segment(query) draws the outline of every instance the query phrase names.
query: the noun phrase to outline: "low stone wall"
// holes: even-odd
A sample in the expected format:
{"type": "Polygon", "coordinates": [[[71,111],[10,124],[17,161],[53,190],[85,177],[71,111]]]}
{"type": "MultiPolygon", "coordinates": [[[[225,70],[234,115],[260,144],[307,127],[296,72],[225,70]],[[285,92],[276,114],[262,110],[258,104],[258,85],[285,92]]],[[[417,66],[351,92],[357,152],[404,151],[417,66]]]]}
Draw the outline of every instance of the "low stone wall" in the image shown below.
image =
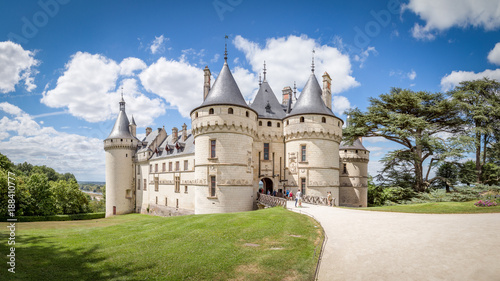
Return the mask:
{"type": "MultiPolygon", "coordinates": [[[[306,203],[318,205],[323,205],[327,206],[328,204],[328,202],[327,197],[313,196],[307,195],[303,195],[302,198],[303,202],[306,203]]],[[[334,206],[336,205],[334,201],[334,206]]]]}

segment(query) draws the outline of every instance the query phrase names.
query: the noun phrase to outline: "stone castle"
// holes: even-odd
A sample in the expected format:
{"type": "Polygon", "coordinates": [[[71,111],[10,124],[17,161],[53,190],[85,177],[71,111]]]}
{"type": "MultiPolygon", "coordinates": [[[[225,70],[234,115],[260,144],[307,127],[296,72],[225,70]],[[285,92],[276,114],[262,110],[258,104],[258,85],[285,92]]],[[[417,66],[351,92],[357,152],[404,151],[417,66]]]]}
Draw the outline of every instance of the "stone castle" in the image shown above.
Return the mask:
{"type": "Polygon", "coordinates": [[[369,159],[369,152],[358,139],[351,145],[342,145],[342,129],[344,122],[332,113],[331,78],[325,71],[321,88],[314,73],[314,62],[308,80],[298,98],[290,86],[283,89],[283,102],[279,102],[266,79],[266,69],[256,97],[249,106],[244,99],[227,63],[227,52],[224,64],[215,82],[211,86],[210,71],[207,66],[204,71],[204,87],[202,104],[191,111],[191,130],[185,124],[180,129],[173,127],[169,135],[164,127],[153,130],[148,126],[144,140],[137,140],[135,118],[127,119],[123,97],[119,104],[120,111],[111,133],[104,141],[106,160],[106,216],[135,212],[163,215],[219,213],[247,211],[256,209],[257,192],[283,193],[290,189],[295,195],[299,189],[306,195],[326,197],[329,190],[335,199],[335,205],[367,207],[367,167],[369,159]]]}

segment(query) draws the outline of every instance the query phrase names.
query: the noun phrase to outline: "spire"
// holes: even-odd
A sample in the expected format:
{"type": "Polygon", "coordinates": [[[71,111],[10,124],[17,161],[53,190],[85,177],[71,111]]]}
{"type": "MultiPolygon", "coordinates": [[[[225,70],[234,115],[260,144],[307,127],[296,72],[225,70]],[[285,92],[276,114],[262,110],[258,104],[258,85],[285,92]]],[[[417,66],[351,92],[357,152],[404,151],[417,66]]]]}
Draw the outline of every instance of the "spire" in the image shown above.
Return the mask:
{"type": "Polygon", "coordinates": [[[125,102],[123,96],[123,87],[121,87],[121,101],[119,102],[120,110],[121,111],[125,111],[125,102]]]}
{"type": "Polygon", "coordinates": [[[312,55],[312,63],[311,70],[313,74],[314,72],[314,57],[315,51],[313,48],[312,55]]]}
{"type": "Polygon", "coordinates": [[[289,116],[297,115],[302,114],[320,114],[324,115],[335,116],[331,110],[326,106],[322,98],[322,90],[314,74],[315,73],[311,73],[309,78],[294,106],[289,116]]]}
{"type": "Polygon", "coordinates": [[[264,75],[263,81],[266,81],[266,64],[264,60],[263,76],[264,75]]]}
{"type": "Polygon", "coordinates": [[[107,139],[116,138],[135,138],[131,135],[129,127],[131,123],[128,119],[125,110],[125,102],[122,95],[121,101],[119,103],[120,107],[120,111],[116,120],[113,128],[110,134],[107,139]]]}
{"type": "Polygon", "coordinates": [[[294,85],[293,96],[295,100],[297,99],[296,94],[297,89],[296,85],[296,81],[294,81],[294,85]]]}
{"type": "Polygon", "coordinates": [[[227,64],[227,41],[228,37],[229,36],[225,35],[225,51],[224,56],[225,64],[227,64]]]}
{"type": "Polygon", "coordinates": [[[261,74],[260,72],[259,74],[259,86],[261,86],[262,85],[261,74]]]}

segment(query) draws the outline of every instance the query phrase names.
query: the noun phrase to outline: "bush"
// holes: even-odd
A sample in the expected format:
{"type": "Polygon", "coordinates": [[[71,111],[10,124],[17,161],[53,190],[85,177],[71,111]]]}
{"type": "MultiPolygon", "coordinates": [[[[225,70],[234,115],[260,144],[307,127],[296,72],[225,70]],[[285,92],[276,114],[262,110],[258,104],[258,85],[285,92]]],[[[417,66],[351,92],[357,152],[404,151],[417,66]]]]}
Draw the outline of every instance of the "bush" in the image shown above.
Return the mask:
{"type": "Polygon", "coordinates": [[[482,207],[488,207],[497,206],[497,203],[495,201],[487,200],[479,200],[478,202],[474,203],[475,206],[482,207]]]}
{"type": "MultiPolygon", "coordinates": [[[[25,222],[48,221],[59,221],[82,220],[89,220],[94,219],[105,218],[105,213],[103,212],[99,212],[101,213],[86,213],[66,215],[62,215],[42,216],[26,216],[16,217],[19,223],[20,222],[25,222]]],[[[6,221],[8,219],[6,218],[2,218],[2,221],[6,221]]]]}
{"type": "Polygon", "coordinates": [[[369,185],[368,188],[368,205],[373,206],[390,205],[404,203],[405,201],[409,201],[415,196],[415,192],[411,188],[395,187],[388,187],[384,188],[383,186],[369,185]]]}

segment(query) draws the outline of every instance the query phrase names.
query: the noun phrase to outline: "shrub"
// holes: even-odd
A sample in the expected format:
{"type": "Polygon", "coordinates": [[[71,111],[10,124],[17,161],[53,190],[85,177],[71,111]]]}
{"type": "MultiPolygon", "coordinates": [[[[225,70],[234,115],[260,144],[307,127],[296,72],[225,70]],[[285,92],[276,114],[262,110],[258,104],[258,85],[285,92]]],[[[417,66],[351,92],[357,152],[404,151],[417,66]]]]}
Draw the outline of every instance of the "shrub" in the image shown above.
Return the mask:
{"type": "MultiPolygon", "coordinates": [[[[101,213],[83,213],[79,214],[63,215],[41,216],[26,216],[16,217],[19,223],[20,222],[25,222],[48,221],[59,221],[82,220],[87,220],[103,218],[105,217],[105,213],[103,212],[99,212],[101,213]]],[[[7,219],[3,219],[4,222],[7,219]]]]}
{"type": "Polygon", "coordinates": [[[486,200],[479,200],[478,202],[474,203],[475,206],[482,207],[488,207],[497,206],[497,203],[494,201],[488,200],[488,199],[486,200]]]}

